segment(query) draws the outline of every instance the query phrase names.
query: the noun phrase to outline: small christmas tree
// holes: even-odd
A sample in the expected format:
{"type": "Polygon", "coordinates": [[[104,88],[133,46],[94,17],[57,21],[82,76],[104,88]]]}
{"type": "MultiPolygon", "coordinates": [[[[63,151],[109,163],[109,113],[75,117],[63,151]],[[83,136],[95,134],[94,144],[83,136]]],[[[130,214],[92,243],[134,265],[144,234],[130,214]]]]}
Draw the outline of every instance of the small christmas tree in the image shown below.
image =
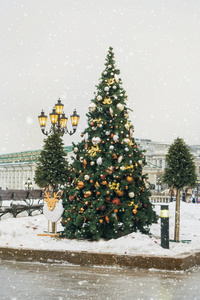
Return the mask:
{"type": "Polygon", "coordinates": [[[97,88],[97,93],[89,106],[88,121],[88,126],[82,134],[83,140],[76,145],[73,143],[75,156],[71,169],[71,184],[64,192],[63,204],[65,209],[64,217],[65,221],[65,232],[68,238],[88,238],[96,240],[103,238],[111,239],[120,237],[121,235],[128,234],[138,229],[143,233],[149,233],[149,225],[158,220],[149,200],[150,193],[146,185],[147,176],[143,174],[142,169],[146,163],[143,153],[138,148],[133,137],[133,127],[128,119],[129,117],[126,105],[127,94],[123,89],[121,79],[117,76],[121,73],[115,66],[113,49],[109,48],[108,54],[106,60],[106,67],[101,76],[100,82],[97,88]]]}
{"type": "Polygon", "coordinates": [[[177,137],[169,148],[166,156],[166,160],[167,166],[163,176],[162,181],[168,184],[172,188],[176,189],[176,204],[175,225],[174,240],[179,242],[180,230],[180,191],[186,186],[192,187],[196,186],[197,182],[196,168],[193,155],[191,153],[189,148],[186,144],[183,139],[177,137]]]}
{"type": "Polygon", "coordinates": [[[51,191],[55,191],[57,185],[67,183],[69,175],[69,170],[68,163],[66,159],[66,154],[64,150],[64,144],[60,133],[53,129],[53,133],[47,137],[44,141],[44,145],[39,157],[35,173],[35,177],[34,180],[36,184],[40,187],[44,187],[49,186],[51,191]]]}

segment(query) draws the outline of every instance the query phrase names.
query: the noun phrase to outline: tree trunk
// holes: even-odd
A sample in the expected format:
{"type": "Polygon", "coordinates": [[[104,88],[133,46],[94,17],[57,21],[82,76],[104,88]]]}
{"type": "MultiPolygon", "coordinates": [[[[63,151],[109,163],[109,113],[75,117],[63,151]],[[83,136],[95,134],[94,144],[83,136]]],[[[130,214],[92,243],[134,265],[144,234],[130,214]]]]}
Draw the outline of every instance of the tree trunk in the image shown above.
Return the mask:
{"type": "Polygon", "coordinates": [[[180,229],[180,189],[177,189],[176,196],[176,203],[175,218],[175,226],[174,237],[174,241],[178,242],[179,241],[180,229]]]}

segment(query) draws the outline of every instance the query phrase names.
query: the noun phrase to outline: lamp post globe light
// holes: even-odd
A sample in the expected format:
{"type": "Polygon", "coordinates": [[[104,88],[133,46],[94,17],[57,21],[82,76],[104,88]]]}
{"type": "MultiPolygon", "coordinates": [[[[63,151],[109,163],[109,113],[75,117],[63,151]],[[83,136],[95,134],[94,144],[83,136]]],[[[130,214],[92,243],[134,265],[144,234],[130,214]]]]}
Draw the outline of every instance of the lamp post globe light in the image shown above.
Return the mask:
{"type": "Polygon", "coordinates": [[[28,178],[24,185],[25,189],[25,190],[29,190],[33,189],[33,185],[30,178],[28,178]]]}
{"type": "Polygon", "coordinates": [[[156,183],[158,187],[158,195],[160,191],[161,193],[161,189],[162,179],[161,177],[158,177],[156,181],[156,183]],[[159,190],[159,188],[160,188],[160,189],[159,190]]]}
{"type": "Polygon", "coordinates": [[[196,195],[197,195],[196,199],[196,203],[199,203],[199,197],[198,199],[199,192],[200,180],[198,176],[197,180],[197,184],[196,195]]]}
{"type": "Polygon", "coordinates": [[[59,97],[57,104],[55,104],[55,109],[54,107],[51,114],[50,112],[51,127],[49,132],[47,131],[45,131],[46,121],[47,123],[47,117],[44,112],[43,109],[40,116],[38,116],[39,122],[41,129],[42,133],[45,135],[49,135],[55,128],[56,130],[56,131],[62,135],[65,135],[63,134],[67,133],[70,135],[74,134],[76,131],[78,124],[80,116],[77,113],[75,108],[74,111],[72,115],[70,116],[72,125],[73,131],[69,131],[67,128],[67,123],[68,119],[63,111],[63,108],[64,106],[61,102],[60,98],[59,97]]]}

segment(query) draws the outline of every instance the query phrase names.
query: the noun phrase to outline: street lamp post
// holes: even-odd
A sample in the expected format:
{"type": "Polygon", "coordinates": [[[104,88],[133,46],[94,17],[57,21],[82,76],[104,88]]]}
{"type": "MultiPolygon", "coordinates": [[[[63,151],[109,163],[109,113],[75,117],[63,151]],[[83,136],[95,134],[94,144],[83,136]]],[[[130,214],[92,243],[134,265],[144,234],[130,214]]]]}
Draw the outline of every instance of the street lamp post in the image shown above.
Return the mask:
{"type": "Polygon", "coordinates": [[[198,203],[198,199],[199,187],[200,181],[198,177],[197,182],[197,194],[196,203],[198,203]]]}
{"type": "MultiPolygon", "coordinates": [[[[68,118],[64,115],[63,109],[64,105],[61,102],[60,98],[59,98],[57,103],[50,114],[51,127],[50,128],[49,132],[45,130],[46,123],[47,121],[47,117],[44,112],[43,109],[40,116],[38,116],[39,122],[41,129],[42,133],[47,136],[54,132],[54,131],[59,133],[63,136],[65,134],[73,135],[76,132],[80,116],[77,113],[75,108],[74,111],[72,115],[70,116],[73,130],[71,131],[68,130],[67,125],[68,118]]],[[[52,232],[54,232],[55,234],[56,228],[56,223],[52,221],[52,232]]],[[[50,191],[53,192],[53,190],[50,191]]]]}
{"type": "Polygon", "coordinates": [[[70,135],[74,134],[76,131],[78,124],[80,116],[77,114],[76,109],[74,111],[72,115],[70,116],[73,130],[71,131],[70,132],[67,128],[67,124],[68,118],[67,119],[63,111],[63,109],[64,105],[61,102],[60,97],[57,104],[55,104],[55,109],[54,107],[51,114],[50,112],[51,127],[49,131],[45,131],[46,121],[47,123],[47,117],[44,112],[43,109],[40,116],[38,116],[39,122],[41,129],[41,130],[44,135],[48,135],[52,133],[54,129],[59,133],[61,133],[61,135],[64,135],[66,133],[68,133],[70,135]]]}
{"type": "Polygon", "coordinates": [[[25,190],[29,190],[33,189],[33,186],[30,178],[28,178],[24,185],[25,189],[25,190]]]}
{"type": "Polygon", "coordinates": [[[158,195],[161,190],[162,178],[159,176],[156,181],[156,183],[158,187],[158,195]],[[160,191],[159,189],[160,186],[160,191]]]}

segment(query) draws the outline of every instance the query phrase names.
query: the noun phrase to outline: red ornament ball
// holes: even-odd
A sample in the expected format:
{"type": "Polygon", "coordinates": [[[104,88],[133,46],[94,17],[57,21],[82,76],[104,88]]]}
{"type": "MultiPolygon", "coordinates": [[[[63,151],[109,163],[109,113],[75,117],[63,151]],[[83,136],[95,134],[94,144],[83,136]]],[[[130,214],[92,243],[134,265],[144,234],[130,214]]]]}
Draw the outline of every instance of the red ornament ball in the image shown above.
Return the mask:
{"type": "Polygon", "coordinates": [[[105,205],[102,205],[100,209],[102,211],[104,211],[106,209],[105,205]]]}
{"type": "Polygon", "coordinates": [[[116,205],[117,207],[120,203],[120,199],[118,198],[114,198],[112,201],[112,203],[116,205]]]}
{"type": "Polygon", "coordinates": [[[106,176],[107,175],[101,174],[100,177],[102,180],[105,180],[106,176]]]}

